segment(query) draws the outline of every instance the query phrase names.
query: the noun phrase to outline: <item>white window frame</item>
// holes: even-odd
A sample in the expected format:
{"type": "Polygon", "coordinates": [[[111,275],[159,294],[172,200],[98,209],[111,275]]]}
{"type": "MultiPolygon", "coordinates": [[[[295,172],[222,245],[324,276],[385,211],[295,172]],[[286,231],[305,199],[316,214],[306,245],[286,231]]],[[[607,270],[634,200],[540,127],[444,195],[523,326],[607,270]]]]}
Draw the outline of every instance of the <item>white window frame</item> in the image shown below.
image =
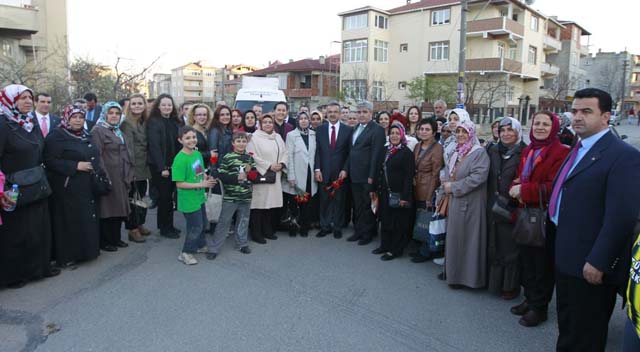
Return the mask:
{"type": "Polygon", "coordinates": [[[385,41],[378,40],[374,40],[374,61],[377,62],[387,63],[388,61],[388,49],[389,43],[385,41]]]}
{"type": "Polygon", "coordinates": [[[343,42],[343,63],[349,63],[368,62],[368,39],[357,39],[343,42]]]}
{"type": "Polygon", "coordinates": [[[449,41],[442,41],[438,42],[429,42],[429,61],[448,61],[450,56],[449,41]]]}
{"type": "Polygon", "coordinates": [[[374,26],[379,29],[388,29],[388,17],[381,15],[375,15],[375,17],[374,26]]]}
{"type": "Polygon", "coordinates": [[[498,47],[498,57],[500,58],[504,58],[505,56],[505,44],[503,42],[499,42],[497,43],[498,47]]]}
{"type": "Polygon", "coordinates": [[[533,31],[538,32],[539,28],[539,18],[536,16],[531,15],[530,29],[533,31]]]}
{"type": "Polygon", "coordinates": [[[533,46],[529,46],[528,53],[528,57],[527,61],[529,64],[536,65],[537,61],[537,48],[533,46]]]}
{"type": "Polygon", "coordinates": [[[431,13],[431,26],[437,26],[441,25],[450,24],[451,22],[451,10],[450,8],[446,8],[444,9],[436,10],[432,10],[431,13]]]}
{"type": "Polygon", "coordinates": [[[362,13],[346,16],[343,19],[343,30],[351,30],[364,28],[368,28],[368,13],[362,13]]]}
{"type": "Polygon", "coordinates": [[[515,60],[513,61],[517,60],[517,47],[509,47],[508,55],[508,59],[515,60]]]}
{"type": "Polygon", "coordinates": [[[372,84],[372,100],[375,101],[383,101],[384,97],[385,90],[384,83],[383,81],[373,81],[372,84]]]}
{"type": "Polygon", "coordinates": [[[343,90],[346,96],[350,98],[354,99],[358,101],[365,100],[367,97],[367,80],[343,80],[342,82],[343,90]]]}

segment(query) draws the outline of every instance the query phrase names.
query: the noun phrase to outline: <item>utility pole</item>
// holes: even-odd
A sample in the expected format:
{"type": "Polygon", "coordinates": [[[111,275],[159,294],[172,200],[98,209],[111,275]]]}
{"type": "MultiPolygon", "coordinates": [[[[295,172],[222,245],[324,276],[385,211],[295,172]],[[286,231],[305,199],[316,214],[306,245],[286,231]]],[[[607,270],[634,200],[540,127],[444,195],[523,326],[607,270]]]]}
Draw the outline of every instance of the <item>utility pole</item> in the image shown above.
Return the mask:
{"type": "Polygon", "coordinates": [[[626,51],[622,53],[624,54],[623,59],[622,67],[623,65],[622,76],[622,86],[620,102],[620,115],[622,116],[624,108],[624,101],[626,88],[627,74],[627,67],[629,63],[629,61],[627,58],[628,55],[626,51]]]}
{"type": "Polygon", "coordinates": [[[465,66],[466,57],[465,53],[466,47],[466,42],[467,22],[466,17],[468,9],[467,4],[468,0],[461,0],[460,38],[459,61],[459,73],[457,87],[457,107],[464,107],[465,95],[464,97],[465,79],[465,66]]]}

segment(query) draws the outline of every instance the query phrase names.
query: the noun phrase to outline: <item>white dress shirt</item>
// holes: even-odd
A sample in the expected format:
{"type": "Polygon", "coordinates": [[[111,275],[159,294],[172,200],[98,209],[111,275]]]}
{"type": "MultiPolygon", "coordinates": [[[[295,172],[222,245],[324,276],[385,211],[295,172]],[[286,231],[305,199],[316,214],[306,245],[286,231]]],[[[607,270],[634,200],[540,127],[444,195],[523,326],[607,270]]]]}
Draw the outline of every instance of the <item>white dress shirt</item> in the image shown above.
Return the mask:
{"type": "Polygon", "coordinates": [[[340,121],[339,121],[334,124],[331,124],[331,122],[329,122],[328,127],[328,139],[330,144],[331,142],[331,132],[332,134],[331,128],[334,127],[335,127],[336,139],[336,143],[338,138],[340,125],[340,121]]]}

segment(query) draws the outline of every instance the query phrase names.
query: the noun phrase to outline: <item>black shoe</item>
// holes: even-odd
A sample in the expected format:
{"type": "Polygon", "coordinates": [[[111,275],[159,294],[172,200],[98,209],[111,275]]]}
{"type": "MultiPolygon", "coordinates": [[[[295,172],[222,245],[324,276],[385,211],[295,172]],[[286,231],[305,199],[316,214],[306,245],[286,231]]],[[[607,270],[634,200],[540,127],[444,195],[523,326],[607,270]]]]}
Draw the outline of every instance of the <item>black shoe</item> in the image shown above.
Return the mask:
{"type": "Polygon", "coordinates": [[[163,237],[171,239],[177,239],[180,237],[179,234],[175,233],[171,231],[161,231],[160,234],[163,237]]]}
{"type": "Polygon", "coordinates": [[[173,228],[169,231],[172,232],[178,235],[181,233],[181,230],[178,229],[174,227],[171,227],[173,228]]]}
{"type": "Polygon", "coordinates": [[[265,244],[268,242],[263,238],[252,238],[253,241],[260,244],[265,244]]]}
{"type": "Polygon", "coordinates": [[[432,258],[429,256],[425,256],[419,255],[414,257],[410,260],[414,263],[422,263],[430,260],[432,258]]]}
{"type": "Polygon", "coordinates": [[[301,230],[300,232],[300,236],[303,237],[308,237],[308,231],[304,230],[305,231],[301,230]]]}
{"type": "Polygon", "coordinates": [[[58,275],[62,272],[61,271],[59,268],[55,267],[50,267],[48,271],[45,272],[43,276],[46,278],[53,277],[58,275]]]}
{"type": "Polygon", "coordinates": [[[442,281],[446,281],[446,276],[444,272],[442,272],[438,274],[437,277],[438,279],[442,281]]]}
{"type": "Polygon", "coordinates": [[[547,313],[545,312],[540,312],[533,310],[529,310],[526,314],[525,313],[519,321],[519,324],[526,327],[534,327],[547,320],[547,313]]]}
{"type": "Polygon", "coordinates": [[[71,271],[77,269],[76,263],[72,261],[61,265],[60,264],[60,268],[65,270],[69,270],[71,271]]]}
{"type": "Polygon", "coordinates": [[[418,250],[417,252],[413,252],[409,253],[409,256],[412,258],[420,257],[422,256],[418,250]]]}
{"type": "Polygon", "coordinates": [[[316,237],[321,238],[327,236],[330,232],[331,231],[321,230],[316,234],[316,237]]]}
{"type": "Polygon", "coordinates": [[[14,289],[18,289],[24,287],[27,283],[27,281],[25,280],[20,280],[11,283],[7,285],[7,288],[14,289]]]}
{"type": "Polygon", "coordinates": [[[358,245],[362,246],[365,245],[366,245],[372,242],[372,238],[363,238],[358,241],[358,245]]]}
{"type": "Polygon", "coordinates": [[[333,233],[333,235],[335,239],[339,239],[342,238],[342,232],[339,230],[334,230],[333,233]]]}
{"type": "Polygon", "coordinates": [[[240,252],[244,254],[249,254],[251,253],[251,249],[247,246],[244,246],[240,248],[240,252]]]}
{"type": "Polygon", "coordinates": [[[212,260],[216,259],[217,255],[216,253],[206,253],[206,259],[208,260],[212,260]]]}
{"type": "Polygon", "coordinates": [[[360,240],[360,236],[355,234],[347,238],[347,241],[352,242],[360,240]]]}
{"type": "Polygon", "coordinates": [[[448,287],[454,290],[459,290],[464,288],[464,285],[458,284],[449,284],[448,287]]]}
{"type": "Polygon", "coordinates": [[[272,235],[265,235],[264,238],[271,240],[277,240],[278,237],[274,234],[272,235]]]}
{"type": "Polygon", "coordinates": [[[527,301],[526,300],[524,301],[518,305],[514,306],[510,308],[510,312],[515,315],[522,316],[526,314],[529,310],[529,306],[527,301]]]}
{"type": "Polygon", "coordinates": [[[296,237],[297,233],[295,230],[289,230],[289,236],[292,237],[296,237]]]}
{"type": "Polygon", "coordinates": [[[127,246],[129,245],[125,242],[121,240],[120,240],[116,243],[116,247],[123,248],[129,247],[127,246]]]}
{"type": "Polygon", "coordinates": [[[377,255],[382,254],[387,252],[388,251],[380,247],[377,248],[371,251],[372,254],[377,255]]]}
{"type": "Polygon", "coordinates": [[[390,253],[387,253],[383,255],[379,258],[383,261],[389,261],[395,258],[395,256],[394,255],[390,253]]]}
{"type": "Polygon", "coordinates": [[[100,249],[103,251],[109,252],[113,252],[117,251],[117,247],[116,247],[112,245],[105,245],[100,247],[100,249]]]}

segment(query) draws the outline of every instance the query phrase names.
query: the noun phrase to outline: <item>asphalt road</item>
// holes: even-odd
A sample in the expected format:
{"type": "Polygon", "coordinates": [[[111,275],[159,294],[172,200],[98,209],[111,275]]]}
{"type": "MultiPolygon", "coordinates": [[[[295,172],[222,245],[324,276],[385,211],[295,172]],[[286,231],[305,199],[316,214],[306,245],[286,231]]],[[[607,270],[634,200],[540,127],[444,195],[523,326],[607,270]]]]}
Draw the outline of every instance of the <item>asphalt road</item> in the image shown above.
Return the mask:
{"type": "MultiPolygon", "coordinates": [[[[233,241],[230,237],[223,251],[215,261],[208,261],[199,254],[200,264],[189,267],[176,260],[183,241],[164,239],[153,234],[145,244],[134,244],[115,253],[104,253],[95,261],[81,265],[76,270],[63,272],[60,276],[32,283],[19,290],[0,290],[0,351],[364,351],[553,351],[557,335],[555,305],[550,306],[549,321],[536,328],[524,328],[517,324],[518,318],[509,313],[509,307],[521,300],[504,301],[481,290],[451,290],[435,277],[441,268],[431,263],[413,265],[406,256],[389,262],[383,262],[369,252],[377,245],[360,246],[330,237],[291,238],[281,233],[278,240],[262,245],[251,243],[253,254],[245,255],[233,249],[233,241]]],[[[610,323],[608,351],[620,351],[625,316],[618,303],[610,323]]],[[[640,146],[640,127],[622,124],[618,129],[633,145],[640,146]]],[[[176,213],[176,226],[184,228],[183,217],[176,213]]],[[[155,224],[155,212],[151,212],[148,223],[155,224]]]]}

